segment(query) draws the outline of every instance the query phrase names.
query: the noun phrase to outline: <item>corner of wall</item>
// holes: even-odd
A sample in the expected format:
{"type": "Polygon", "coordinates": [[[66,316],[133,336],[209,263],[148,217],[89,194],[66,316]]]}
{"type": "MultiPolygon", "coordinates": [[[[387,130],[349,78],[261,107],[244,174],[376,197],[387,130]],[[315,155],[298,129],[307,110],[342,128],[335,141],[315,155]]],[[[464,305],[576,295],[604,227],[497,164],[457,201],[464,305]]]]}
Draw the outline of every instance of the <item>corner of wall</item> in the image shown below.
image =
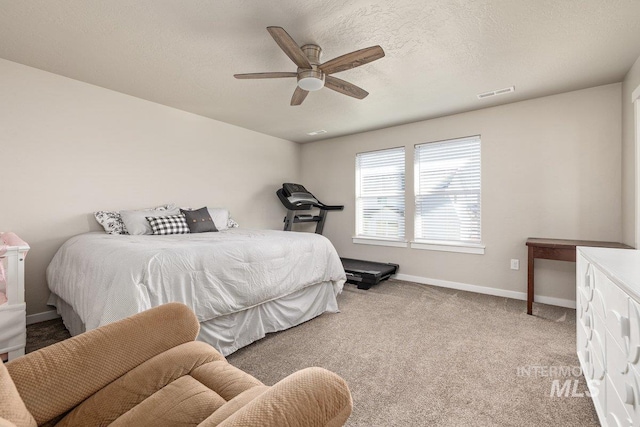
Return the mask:
{"type": "Polygon", "coordinates": [[[621,233],[623,242],[630,245],[635,246],[639,243],[636,238],[637,228],[636,219],[638,215],[637,203],[638,199],[638,175],[637,166],[635,116],[634,106],[632,97],[634,92],[640,85],[640,56],[627,73],[622,82],[622,112],[621,116],[622,134],[621,138],[622,154],[621,166],[622,170],[622,198],[621,202],[622,206],[622,228],[621,233]]]}

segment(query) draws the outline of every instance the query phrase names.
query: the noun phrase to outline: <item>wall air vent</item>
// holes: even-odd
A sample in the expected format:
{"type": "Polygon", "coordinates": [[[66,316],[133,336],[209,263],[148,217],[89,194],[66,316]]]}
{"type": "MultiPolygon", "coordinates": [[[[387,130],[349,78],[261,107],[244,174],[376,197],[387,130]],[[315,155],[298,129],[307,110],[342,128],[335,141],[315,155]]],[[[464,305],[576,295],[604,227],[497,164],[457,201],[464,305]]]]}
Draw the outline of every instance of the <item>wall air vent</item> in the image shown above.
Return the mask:
{"type": "Polygon", "coordinates": [[[515,86],[510,86],[512,87],[509,87],[492,91],[483,93],[477,95],[478,99],[483,99],[499,95],[501,95],[514,92],[515,90],[515,86]]]}
{"type": "Polygon", "coordinates": [[[313,136],[323,134],[328,132],[325,130],[318,130],[316,131],[308,132],[307,135],[313,136]]]}

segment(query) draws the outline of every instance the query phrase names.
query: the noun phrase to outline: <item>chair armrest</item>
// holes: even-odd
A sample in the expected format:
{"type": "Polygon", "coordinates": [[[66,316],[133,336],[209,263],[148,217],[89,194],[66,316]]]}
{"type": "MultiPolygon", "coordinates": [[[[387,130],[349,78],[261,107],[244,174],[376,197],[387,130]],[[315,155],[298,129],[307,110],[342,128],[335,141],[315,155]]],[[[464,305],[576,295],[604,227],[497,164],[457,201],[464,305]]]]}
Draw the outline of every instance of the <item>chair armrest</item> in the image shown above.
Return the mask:
{"type": "Polygon", "coordinates": [[[51,420],[68,411],[113,381],[147,360],[171,348],[195,339],[199,331],[199,324],[195,315],[187,306],[177,303],[166,304],[87,332],[11,361],[6,366],[26,406],[39,425],[51,420]]]}
{"type": "Polygon", "coordinates": [[[15,427],[17,426],[13,423],[9,421],[4,419],[5,418],[0,418],[0,427],[15,427]]]}
{"type": "MultiPolygon", "coordinates": [[[[259,425],[263,427],[279,427],[304,425],[310,427],[318,427],[322,426],[335,427],[344,425],[352,410],[352,398],[346,382],[339,376],[325,369],[316,367],[301,370],[287,377],[276,384],[267,391],[261,394],[221,423],[218,427],[237,427],[251,425],[259,425]]],[[[208,427],[206,419],[199,427],[208,427]]]]}

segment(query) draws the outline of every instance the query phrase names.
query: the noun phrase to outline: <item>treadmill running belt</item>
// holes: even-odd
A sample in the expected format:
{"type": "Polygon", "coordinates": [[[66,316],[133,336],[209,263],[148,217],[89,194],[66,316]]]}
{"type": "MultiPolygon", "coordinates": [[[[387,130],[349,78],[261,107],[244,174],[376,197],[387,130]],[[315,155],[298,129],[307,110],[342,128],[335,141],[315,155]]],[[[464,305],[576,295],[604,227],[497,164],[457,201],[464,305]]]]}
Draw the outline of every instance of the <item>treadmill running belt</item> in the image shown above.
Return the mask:
{"type": "Polygon", "coordinates": [[[347,273],[347,282],[357,284],[358,289],[368,289],[381,281],[388,279],[389,277],[397,272],[399,265],[390,263],[383,263],[361,260],[346,258],[341,258],[342,263],[346,273],[347,273]]]}

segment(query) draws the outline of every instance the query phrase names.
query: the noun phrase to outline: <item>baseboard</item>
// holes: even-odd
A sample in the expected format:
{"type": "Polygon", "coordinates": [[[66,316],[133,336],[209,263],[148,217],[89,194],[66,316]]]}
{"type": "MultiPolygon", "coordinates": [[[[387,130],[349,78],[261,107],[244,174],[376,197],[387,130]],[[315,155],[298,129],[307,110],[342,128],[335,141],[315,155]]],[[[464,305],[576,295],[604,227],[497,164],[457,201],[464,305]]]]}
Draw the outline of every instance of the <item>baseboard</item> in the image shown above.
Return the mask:
{"type": "Polygon", "coordinates": [[[44,312],[38,313],[26,316],[26,324],[29,325],[46,321],[55,319],[60,317],[55,310],[51,310],[44,312]]]}
{"type": "MultiPolygon", "coordinates": [[[[398,274],[393,277],[399,280],[409,281],[429,285],[465,291],[527,301],[527,294],[523,292],[512,291],[457,282],[449,281],[438,279],[434,279],[404,274],[398,274]]],[[[537,295],[534,300],[536,302],[551,305],[576,309],[576,301],[537,295]]]]}

